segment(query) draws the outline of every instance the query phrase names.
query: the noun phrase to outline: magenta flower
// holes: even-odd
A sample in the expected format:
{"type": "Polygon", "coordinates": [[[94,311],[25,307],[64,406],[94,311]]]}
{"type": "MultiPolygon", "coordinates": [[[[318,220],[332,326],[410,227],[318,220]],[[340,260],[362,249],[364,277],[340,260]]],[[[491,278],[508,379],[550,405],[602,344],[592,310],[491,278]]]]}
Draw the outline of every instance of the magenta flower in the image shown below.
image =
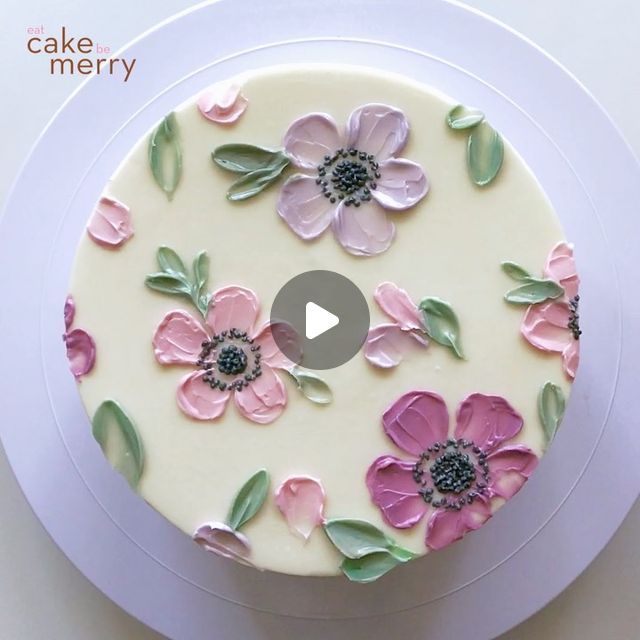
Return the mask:
{"type": "Polygon", "coordinates": [[[63,336],[70,369],[74,376],[78,381],[94,369],[96,358],[96,345],[94,339],[84,330],[79,328],[73,329],[71,328],[74,322],[76,309],[72,296],[68,296],[65,302],[64,311],[65,332],[63,336]]]}
{"type": "Polygon", "coordinates": [[[274,369],[287,369],[293,365],[279,350],[272,336],[272,327],[268,322],[258,329],[254,328],[259,312],[259,302],[254,292],[238,286],[226,286],[213,293],[204,326],[187,312],[180,310],[169,311],[158,327],[152,340],[157,361],[163,365],[181,365],[195,367],[194,371],[181,380],[177,396],[178,405],[185,414],[197,420],[215,420],[222,415],[232,395],[237,408],[244,417],[256,423],[266,424],[275,420],[284,410],[287,400],[286,388],[274,369]]]}
{"type": "Polygon", "coordinates": [[[449,436],[449,416],[444,400],[437,394],[425,391],[413,391],[403,395],[383,413],[383,429],[395,445],[411,456],[407,461],[387,454],[375,460],[367,472],[366,481],[372,500],[381,510],[386,521],[395,528],[411,528],[427,515],[426,545],[433,550],[443,548],[484,524],[492,515],[491,500],[495,497],[509,499],[518,491],[536,467],[538,459],[528,447],[518,444],[505,444],[521,432],[523,419],[504,398],[474,393],[467,397],[458,408],[454,432],[449,436]]]}
{"type": "Polygon", "coordinates": [[[337,239],[348,252],[360,256],[377,255],[389,247],[395,235],[395,225],[387,217],[386,211],[403,211],[416,205],[428,192],[428,180],[419,164],[397,156],[406,145],[409,134],[409,124],[403,111],[381,104],[367,104],[356,109],[349,117],[345,134],[341,133],[332,117],[323,113],[311,113],[293,122],[284,136],[284,149],[291,162],[306,173],[293,175],[284,184],[278,197],[277,208],[279,214],[296,234],[307,241],[322,234],[330,224],[337,239]]]}
{"type": "Polygon", "coordinates": [[[371,328],[368,333],[364,348],[364,354],[366,358],[372,365],[383,368],[389,368],[397,366],[401,361],[405,353],[415,347],[426,347],[428,343],[424,324],[420,310],[413,302],[405,290],[390,282],[384,282],[377,287],[374,293],[374,298],[380,308],[393,322],[384,323],[371,328]]]}
{"type": "Polygon", "coordinates": [[[573,255],[573,246],[565,242],[559,242],[550,253],[544,271],[545,277],[555,281],[564,288],[565,294],[560,298],[529,306],[522,321],[521,332],[525,339],[536,348],[548,352],[561,353],[564,371],[570,379],[574,379],[579,362],[579,340],[580,332],[578,323],[579,281],[573,255]]]}

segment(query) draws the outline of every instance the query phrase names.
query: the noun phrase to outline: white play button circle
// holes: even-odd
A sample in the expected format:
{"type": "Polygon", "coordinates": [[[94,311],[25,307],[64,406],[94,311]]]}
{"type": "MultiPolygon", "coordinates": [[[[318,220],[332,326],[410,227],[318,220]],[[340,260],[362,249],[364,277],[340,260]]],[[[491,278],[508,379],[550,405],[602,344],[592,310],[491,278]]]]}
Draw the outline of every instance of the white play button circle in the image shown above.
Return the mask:
{"type": "Polygon", "coordinates": [[[339,317],[333,314],[326,309],[312,302],[307,302],[305,309],[305,332],[306,338],[311,340],[321,335],[339,324],[339,317]]]}

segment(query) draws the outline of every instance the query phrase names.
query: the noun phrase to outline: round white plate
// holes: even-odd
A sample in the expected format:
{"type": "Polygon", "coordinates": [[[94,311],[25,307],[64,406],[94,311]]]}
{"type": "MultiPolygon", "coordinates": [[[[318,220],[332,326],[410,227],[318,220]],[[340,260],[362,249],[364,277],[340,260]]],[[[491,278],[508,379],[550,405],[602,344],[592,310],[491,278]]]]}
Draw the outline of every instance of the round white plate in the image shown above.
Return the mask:
{"type": "Polygon", "coordinates": [[[93,77],[64,105],[34,148],[10,197],[0,229],[0,286],[6,297],[0,321],[0,389],[3,399],[2,440],[18,480],[43,525],[78,568],[113,600],[141,620],[171,638],[265,639],[304,636],[310,638],[385,638],[390,634],[433,639],[494,637],[531,615],[570,583],[605,545],[627,512],[640,489],[640,438],[634,414],[634,359],[640,355],[640,341],[634,329],[640,317],[640,302],[631,294],[640,277],[635,245],[639,236],[640,168],[627,145],[599,106],[573,78],[536,47],[503,26],[460,5],[437,0],[327,0],[317,3],[289,0],[224,0],[193,8],[147,33],[117,55],[138,59],[136,72],[126,84],[107,77],[93,77]],[[581,277],[582,363],[563,428],[529,484],[486,527],[450,548],[409,564],[371,586],[353,585],[342,579],[305,579],[252,571],[205,553],[136,496],[108,465],[94,441],[64,357],[62,307],[77,239],[105,182],[134,142],[169,110],[205,86],[243,70],[292,61],[360,63],[405,74],[483,109],[494,126],[510,139],[540,179],[576,248],[581,277]]]}

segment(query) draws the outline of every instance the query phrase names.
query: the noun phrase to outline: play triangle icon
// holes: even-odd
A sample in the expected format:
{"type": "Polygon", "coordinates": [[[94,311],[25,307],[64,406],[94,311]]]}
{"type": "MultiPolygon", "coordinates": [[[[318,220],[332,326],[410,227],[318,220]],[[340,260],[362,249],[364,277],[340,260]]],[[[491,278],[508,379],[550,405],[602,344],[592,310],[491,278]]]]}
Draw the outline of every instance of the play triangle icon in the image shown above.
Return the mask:
{"type": "Polygon", "coordinates": [[[340,321],[338,317],[322,307],[312,302],[307,302],[305,309],[306,313],[305,318],[305,328],[306,338],[311,340],[321,335],[332,328],[338,325],[340,321]]]}

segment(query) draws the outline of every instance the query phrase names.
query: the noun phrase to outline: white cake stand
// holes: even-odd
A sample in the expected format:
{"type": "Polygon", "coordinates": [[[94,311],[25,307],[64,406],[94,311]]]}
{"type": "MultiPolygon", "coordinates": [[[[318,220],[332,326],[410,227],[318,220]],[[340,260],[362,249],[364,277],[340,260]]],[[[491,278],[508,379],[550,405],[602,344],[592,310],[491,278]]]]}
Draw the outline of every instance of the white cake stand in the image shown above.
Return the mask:
{"type": "Polygon", "coordinates": [[[137,57],[137,71],[126,85],[104,76],[93,78],[69,99],[39,140],[13,190],[0,229],[0,285],[5,302],[0,320],[0,386],[3,403],[1,436],[17,478],[40,520],[70,559],[104,593],[136,617],[173,639],[363,638],[410,637],[438,639],[495,637],[532,614],[573,581],[611,537],[637,496],[640,485],[640,435],[636,419],[634,363],[640,354],[638,298],[631,295],[640,280],[638,257],[640,178],[639,166],[614,125],[579,83],[536,47],[503,26],[465,7],[439,0],[324,0],[320,2],[226,0],[194,8],[155,28],[127,47],[126,57],[137,57]],[[305,579],[252,571],[206,554],[132,493],[107,464],[93,439],[64,357],[62,307],[77,239],[106,180],[133,143],[171,108],[206,85],[246,69],[293,61],[355,62],[403,73],[484,109],[492,123],[511,140],[540,179],[577,248],[582,282],[583,362],[563,428],[532,480],[485,528],[447,550],[414,562],[370,586],[352,585],[343,580],[305,579]]]}

